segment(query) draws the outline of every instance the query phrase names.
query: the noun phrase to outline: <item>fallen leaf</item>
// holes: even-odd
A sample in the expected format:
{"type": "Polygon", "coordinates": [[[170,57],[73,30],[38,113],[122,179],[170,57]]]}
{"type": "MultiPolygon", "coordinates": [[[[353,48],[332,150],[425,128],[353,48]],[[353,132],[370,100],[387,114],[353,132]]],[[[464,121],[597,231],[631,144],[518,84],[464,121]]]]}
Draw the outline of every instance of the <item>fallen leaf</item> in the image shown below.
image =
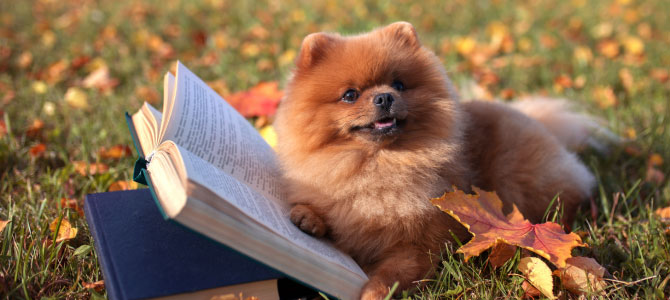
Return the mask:
{"type": "Polygon", "coordinates": [[[48,87],[46,83],[42,81],[36,81],[32,83],[31,86],[32,91],[36,93],[37,94],[45,94],[47,91],[48,87]]]}
{"type": "Polygon", "coordinates": [[[71,61],[70,68],[74,70],[77,70],[88,64],[91,59],[90,56],[84,55],[76,57],[71,61]]]}
{"type": "Polygon", "coordinates": [[[24,69],[28,67],[32,64],[33,60],[33,56],[31,52],[27,51],[24,51],[18,58],[17,62],[18,66],[22,69],[24,69]]]}
{"type": "Polygon", "coordinates": [[[664,83],[670,80],[670,72],[666,69],[659,68],[655,68],[650,71],[650,77],[654,78],[656,80],[661,83],[664,83]]]}
{"type": "Polygon", "coordinates": [[[564,267],[566,259],[570,257],[572,248],[579,246],[586,246],[575,233],[566,234],[560,225],[550,222],[539,224],[532,224],[522,216],[515,205],[513,211],[506,217],[502,212],[502,202],[494,192],[487,192],[474,187],[475,195],[466,194],[454,187],[454,191],[445,193],[442,197],[431,199],[432,203],[451,216],[466,227],[473,237],[469,242],[456,251],[465,254],[466,260],[501,242],[520,247],[536,253],[559,267],[564,267]]]}
{"type": "Polygon", "coordinates": [[[665,178],[665,174],[663,172],[651,165],[650,164],[647,168],[646,172],[645,181],[648,182],[658,185],[660,185],[664,182],[665,178]]]}
{"type": "Polygon", "coordinates": [[[7,133],[7,129],[6,124],[4,120],[5,119],[0,119],[0,138],[4,137],[7,133]]]}
{"type": "Polygon", "coordinates": [[[644,53],[644,49],[645,47],[644,43],[640,38],[632,36],[629,36],[624,39],[623,43],[624,49],[625,49],[627,53],[634,55],[640,55],[644,53]]]}
{"type": "Polygon", "coordinates": [[[608,87],[596,87],[593,91],[593,95],[596,101],[601,108],[608,108],[617,105],[618,102],[615,94],[612,88],[607,86],[608,87]]]}
{"type": "Polygon", "coordinates": [[[231,95],[226,99],[239,113],[245,117],[264,116],[270,116],[274,115],[279,102],[283,96],[283,92],[278,89],[278,83],[275,81],[271,82],[262,82],[247,91],[239,92],[231,95]]]}
{"type": "Polygon", "coordinates": [[[79,88],[71,87],[66,92],[64,98],[67,104],[74,108],[79,109],[85,109],[89,107],[87,99],[87,95],[84,91],[79,88]]]}
{"type": "Polygon", "coordinates": [[[273,148],[276,146],[277,142],[277,136],[275,131],[272,125],[267,125],[260,129],[259,132],[260,134],[269,145],[273,148]]]}
{"type": "Polygon", "coordinates": [[[660,166],[662,165],[664,160],[663,159],[661,155],[657,153],[652,153],[649,158],[649,165],[654,166],[660,166]]]}
{"type": "Polygon", "coordinates": [[[117,181],[113,183],[112,183],[108,189],[110,192],[114,191],[129,190],[133,190],[138,188],[138,183],[133,181],[117,181]]]}
{"type": "Polygon", "coordinates": [[[60,206],[63,208],[67,208],[75,210],[80,216],[84,216],[83,208],[79,205],[77,200],[72,198],[61,198],[60,202],[60,206]]]}
{"type": "Polygon", "coordinates": [[[97,69],[92,72],[83,80],[82,85],[86,88],[95,88],[102,92],[108,92],[110,91],[119,84],[119,79],[111,78],[109,74],[109,68],[105,66],[97,69]]]}
{"type": "Polygon", "coordinates": [[[132,155],[132,151],[128,145],[123,145],[119,144],[111,147],[108,149],[104,147],[99,148],[98,152],[98,156],[103,159],[117,159],[125,157],[132,155]]]}
{"type": "Polygon", "coordinates": [[[606,273],[607,275],[607,270],[599,264],[593,258],[583,257],[571,257],[566,262],[566,267],[555,271],[557,275],[561,280],[562,285],[572,293],[580,295],[590,293],[599,293],[603,294],[603,290],[607,285],[603,279],[606,273]]]}
{"type": "Polygon", "coordinates": [[[526,280],[524,280],[522,284],[522,288],[524,291],[523,299],[532,299],[540,297],[542,295],[541,292],[526,280]]]}
{"type": "Polygon", "coordinates": [[[655,213],[662,221],[670,223],[670,205],[669,207],[661,208],[655,210],[655,213]]]}
{"type": "Polygon", "coordinates": [[[82,286],[87,289],[92,289],[96,291],[96,292],[100,292],[105,288],[104,281],[105,280],[101,280],[99,281],[88,283],[86,282],[82,283],[82,286]]]}
{"type": "Polygon", "coordinates": [[[516,247],[503,242],[499,242],[501,243],[496,243],[494,247],[493,247],[489,256],[489,261],[491,265],[495,268],[501,267],[502,266],[515,255],[516,251],[516,247]]]}
{"type": "Polygon", "coordinates": [[[43,143],[39,143],[39,144],[32,146],[29,151],[30,155],[30,156],[34,158],[42,155],[46,150],[46,145],[43,143]]]}
{"type": "Polygon", "coordinates": [[[56,242],[59,242],[72,239],[77,236],[78,229],[73,227],[67,219],[62,219],[61,223],[59,228],[59,219],[55,219],[50,223],[49,228],[52,233],[58,231],[56,239],[56,242]]]}
{"type": "Polygon", "coordinates": [[[7,221],[3,220],[0,220],[0,233],[1,233],[9,222],[7,219],[7,221]]]}
{"type": "Polygon", "coordinates": [[[108,166],[102,163],[95,163],[89,164],[83,161],[75,161],[73,162],[74,168],[74,170],[78,173],[83,176],[89,175],[93,175],[102,173],[106,172],[109,168],[108,166]]]}
{"type": "Polygon", "coordinates": [[[557,298],[553,294],[553,284],[552,273],[550,269],[540,258],[534,257],[524,257],[519,262],[518,268],[523,274],[527,280],[545,296],[551,299],[557,298]]]}
{"type": "Polygon", "coordinates": [[[141,86],[136,88],[135,92],[135,96],[139,98],[139,99],[147,102],[151,104],[157,104],[160,99],[160,96],[158,92],[154,87],[148,86],[141,86]]]}
{"type": "Polygon", "coordinates": [[[579,46],[575,48],[573,52],[573,56],[578,63],[585,65],[589,63],[593,60],[593,54],[590,48],[583,46],[579,46]]]}
{"type": "Polygon", "coordinates": [[[599,42],[597,46],[599,52],[604,56],[611,59],[615,58],[619,53],[619,45],[616,41],[610,40],[605,40],[600,42],[599,42]]]}
{"type": "Polygon", "coordinates": [[[44,122],[38,119],[34,119],[30,126],[26,129],[26,136],[36,139],[36,138],[40,138],[42,135],[42,131],[44,127],[44,122]]]}

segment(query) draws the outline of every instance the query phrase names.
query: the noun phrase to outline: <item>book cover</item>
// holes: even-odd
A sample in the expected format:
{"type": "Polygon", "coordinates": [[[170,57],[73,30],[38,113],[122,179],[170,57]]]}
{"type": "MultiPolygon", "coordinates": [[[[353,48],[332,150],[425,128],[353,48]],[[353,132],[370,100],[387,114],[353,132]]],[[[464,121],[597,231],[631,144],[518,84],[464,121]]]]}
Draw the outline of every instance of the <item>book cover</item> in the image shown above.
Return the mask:
{"type": "Polygon", "coordinates": [[[87,195],[85,202],[85,215],[95,243],[96,250],[102,270],[109,299],[140,299],[158,297],[244,283],[273,279],[279,279],[279,293],[283,300],[316,293],[288,279],[282,274],[220,244],[193,232],[173,222],[164,221],[148,189],[136,190],[104,193],[87,195]]]}

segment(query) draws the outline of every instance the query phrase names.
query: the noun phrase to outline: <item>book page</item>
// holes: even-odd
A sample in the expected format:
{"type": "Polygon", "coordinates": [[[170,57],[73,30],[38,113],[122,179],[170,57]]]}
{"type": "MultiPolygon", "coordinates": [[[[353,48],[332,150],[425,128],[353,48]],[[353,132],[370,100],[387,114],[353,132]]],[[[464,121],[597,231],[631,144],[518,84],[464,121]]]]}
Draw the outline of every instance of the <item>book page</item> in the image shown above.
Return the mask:
{"type": "Polygon", "coordinates": [[[171,104],[172,108],[164,111],[171,111],[170,116],[164,115],[168,120],[162,140],[171,140],[206,161],[252,187],[265,195],[274,199],[281,199],[279,184],[276,179],[280,176],[278,165],[275,159],[275,154],[271,147],[266,143],[249,122],[208,86],[182,64],[178,62],[177,71],[177,76],[174,89],[174,98],[171,104]]]}
{"type": "MultiPolygon", "coordinates": [[[[309,250],[315,254],[320,256],[366,278],[364,273],[351,257],[346,255],[329,244],[306,234],[298,229],[289,219],[289,208],[287,204],[271,200],[230,176],[225,172],[213,166],[188,150],[176,146],[183,161],[183,166],[185,167],[188,179],[210,190],[218,196],[234,206],[252,219],[260,223],[269,229],[300,247],[309,250]]],[[[227,205],[218,199],[198,199],[222,211],[228,210],[227,205]]]]}

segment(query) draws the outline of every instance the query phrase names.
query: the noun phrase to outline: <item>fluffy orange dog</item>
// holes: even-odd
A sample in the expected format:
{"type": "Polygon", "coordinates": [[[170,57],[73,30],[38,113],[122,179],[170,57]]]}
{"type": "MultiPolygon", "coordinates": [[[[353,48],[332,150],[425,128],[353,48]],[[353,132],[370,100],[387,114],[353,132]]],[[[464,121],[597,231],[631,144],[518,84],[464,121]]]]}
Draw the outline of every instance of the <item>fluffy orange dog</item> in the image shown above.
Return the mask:
{"type": "Polygon", "coordinates": [[[452,185],[468,191],[472,185],[497,192],[508,210],[515,204],[527,219],[539,222],[554,196],[558,194],[569,220],[580,202],[588,197],[594,184],[594,178],[575,156],[566,150],[566,144],[580,143],[586,135],[580,123],[569,122],[574,115],[557,102],[518,102],[518,108],[491,102],[460,102],[438,58],[429,50],[422,47],[411,23],[398,22],[365,34],[347,37],[326,33],[311,34],[304,39],[292,78],[288,82],[285,98],[280,106],[275,124],[279,139],[278,150],[291,203],[291,219],[301,229],[316,236],[328,236],[338,247],[351,255],[370,277],[360,296],[365,299],[379,299],[386,295],[394,282],[399,281],[401,290],[410,287],[412,282],[426,276],[433,266],[428,252],[439,253],[445,243],[453,240],[451,231],[463,242],[470,237],[466,229],[431,204],[429,199],[440,195],[452,185]]]}

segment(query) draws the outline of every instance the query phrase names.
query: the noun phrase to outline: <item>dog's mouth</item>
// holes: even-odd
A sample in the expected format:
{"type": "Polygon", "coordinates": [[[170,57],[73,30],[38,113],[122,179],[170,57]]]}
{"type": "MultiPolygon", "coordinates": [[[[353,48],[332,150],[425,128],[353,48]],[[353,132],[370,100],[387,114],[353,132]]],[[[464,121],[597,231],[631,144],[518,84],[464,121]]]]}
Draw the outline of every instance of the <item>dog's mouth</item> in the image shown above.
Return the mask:
{"type": "Polygon", "coordinates": [[[373,135],[382,136],[392,135],[398,132],[403,126],[406,120],[391,116],[387,116],[379,119],[366,125],[360,126],[354,126],[351,130],[355,132],[362,132],[369,133],[373,135]]]}

